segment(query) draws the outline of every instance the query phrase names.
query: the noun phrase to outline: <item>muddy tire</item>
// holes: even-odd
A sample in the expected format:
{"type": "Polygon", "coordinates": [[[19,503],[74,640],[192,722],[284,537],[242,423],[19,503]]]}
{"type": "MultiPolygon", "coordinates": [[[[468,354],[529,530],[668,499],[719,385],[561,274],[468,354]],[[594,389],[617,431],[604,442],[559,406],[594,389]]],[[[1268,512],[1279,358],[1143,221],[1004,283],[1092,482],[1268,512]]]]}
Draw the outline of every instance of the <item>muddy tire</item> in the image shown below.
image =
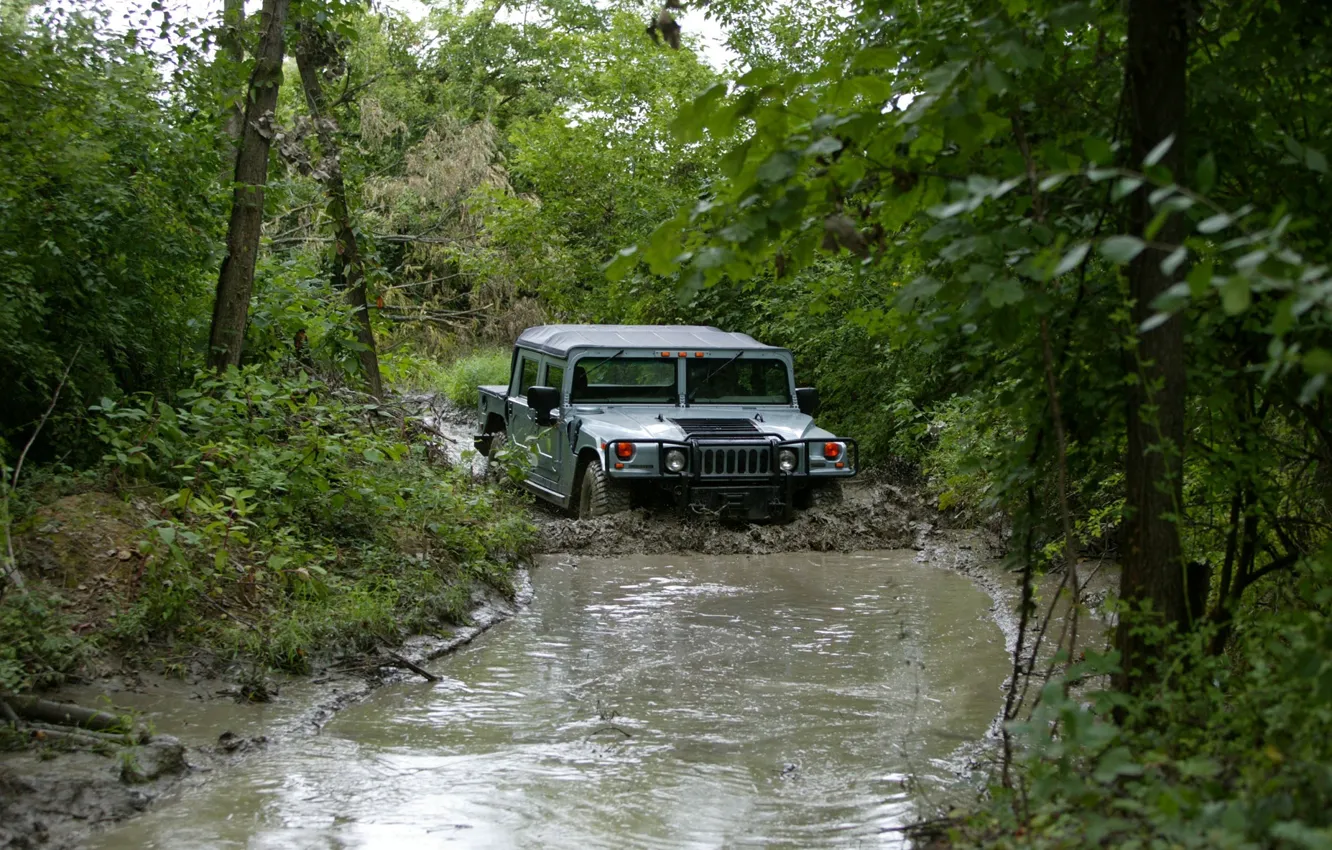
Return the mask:
{"type": "Polygon", "coordinates": [[[482,457],[480,470],[482,479],[491,482],[501,481],[505,478],[503,469],[495,458],[498,452],[506,445],[507,437],[507,432],[503,429],[493,433],[486,457],[482,457]]]}
{"type": "Polygon", "coordinates": [[[579,519],[586,519],[628,511],[630,505],[630,494],[628,488],[622,484],[612,481],[606,474],[599,459],[591,458],[584,468],[579,489],[576,514],[579,519]]]}

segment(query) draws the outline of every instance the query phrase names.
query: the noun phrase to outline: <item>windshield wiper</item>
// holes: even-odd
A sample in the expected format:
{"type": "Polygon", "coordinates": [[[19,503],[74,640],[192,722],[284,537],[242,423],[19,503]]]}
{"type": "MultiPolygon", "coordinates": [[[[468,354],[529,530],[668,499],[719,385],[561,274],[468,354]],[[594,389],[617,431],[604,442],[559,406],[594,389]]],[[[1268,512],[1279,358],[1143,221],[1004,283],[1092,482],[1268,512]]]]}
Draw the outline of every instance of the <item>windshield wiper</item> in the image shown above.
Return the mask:
{"type": "MultiPolygon", "coordinates": [[[[584,369],[590,379],[592,370],[596,369],[614,359],[624,354],[626,350],[622,348],[618,351],[598,362],[592,366],[584,369]]],[[[579,365],[581,366],[581,361],[579,365]]]]}
{"type": "Polygon", "coordinates": [[[686,404],[692,404],[697,393],[722,371],[741,357],[746,351],[742,349],[737,354],[730,358],[721,365],[709,373],[697,386],[692,388],[686,398],[686,404]]]}

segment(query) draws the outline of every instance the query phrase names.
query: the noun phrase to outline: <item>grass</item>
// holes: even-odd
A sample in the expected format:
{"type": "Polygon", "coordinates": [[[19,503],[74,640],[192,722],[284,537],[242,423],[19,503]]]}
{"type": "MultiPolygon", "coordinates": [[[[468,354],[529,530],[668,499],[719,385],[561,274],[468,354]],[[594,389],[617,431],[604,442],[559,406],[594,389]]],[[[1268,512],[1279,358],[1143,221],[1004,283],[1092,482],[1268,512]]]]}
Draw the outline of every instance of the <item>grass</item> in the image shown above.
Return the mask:
{"type": "Polygon", "coordinates": [[[447,398],[457,406],[465,408],[475,407],[479,401],[478,384],[506,384],[509,380],[511,364],[511,350],[496,348],[478,350],[455,361],[444,369],[440,388],[447,398]]]}

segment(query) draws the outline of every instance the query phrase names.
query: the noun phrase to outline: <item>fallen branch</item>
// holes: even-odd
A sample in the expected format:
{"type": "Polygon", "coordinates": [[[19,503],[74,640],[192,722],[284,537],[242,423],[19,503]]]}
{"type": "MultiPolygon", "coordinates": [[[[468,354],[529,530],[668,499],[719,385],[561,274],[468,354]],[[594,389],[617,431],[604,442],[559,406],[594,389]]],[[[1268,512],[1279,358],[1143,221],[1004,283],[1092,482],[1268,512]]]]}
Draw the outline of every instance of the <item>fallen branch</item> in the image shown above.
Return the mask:
{"type": "Polygon", "coordinates": [[[22,725],[22,721],[10,706],[4,699],[0,699],[0,717],[3,717],[6,722],[16,729],[22,725]]]}
{"type": "Polygon", "coordinates": [[[29,723],[29,728],[48,734],[94,743],[108,744],[120,746],[133,746],[136,742],[136,737],[145,742],[149,737],[145,734],[137,735],[126,733],[101,732],[92,730],[63,728],[53,724],[38,722],[29,723]]]}
{"type": "Polygon", "coordinates": [[[65,742],[72,745],[101,750],[130,745],[123,741],[118,742],[104,739],[80,730],[60,729],[54,727],[46,728],[34,728],[30,730],[31,739],[47,742],[65,742]]]}
{"type": "Polygon", "coordinates": [[[436,676],[415,663],[393,652],[386,652],[387,657],[392,660],[393,664],[389,664],[384,666],[398,666],[410,670],[431,682],[436,682],[440,681],[440,677],[436,676]]]}
{"type": "Polygon", "coordinates": [[[123,729],[126,724],[124,718],[110,713],[71,704],[59,703],[31,696],[4,695],[3,698],[17,715],[27,720],[48,723],[61,726],[74,726],[97,731],[113,731],[123,729]]]}

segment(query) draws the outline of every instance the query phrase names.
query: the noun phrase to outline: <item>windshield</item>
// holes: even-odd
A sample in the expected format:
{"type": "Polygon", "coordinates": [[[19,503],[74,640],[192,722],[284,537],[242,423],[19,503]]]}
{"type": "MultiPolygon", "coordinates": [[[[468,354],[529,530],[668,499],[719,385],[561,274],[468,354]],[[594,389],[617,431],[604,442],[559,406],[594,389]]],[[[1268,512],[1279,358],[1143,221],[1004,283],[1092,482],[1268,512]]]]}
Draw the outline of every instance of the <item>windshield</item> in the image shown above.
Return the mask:
{"type": "Polygon", "coordinates": [[[686,365],[686,378],[689,397],[695,403],[734,404],[791,404],[789,373],[785,363],[778,359],[741,357],[727,364],[725,360],[710,358],[706,360],[689,360],[686,365]]]}
{"type": "Polygon", "coordinates": [[[676,360],[624,357],[601,358],[593,356],[579,360],[574,369],[570,403],[623,403],[676,404],[679,397],[676,360]]]}

